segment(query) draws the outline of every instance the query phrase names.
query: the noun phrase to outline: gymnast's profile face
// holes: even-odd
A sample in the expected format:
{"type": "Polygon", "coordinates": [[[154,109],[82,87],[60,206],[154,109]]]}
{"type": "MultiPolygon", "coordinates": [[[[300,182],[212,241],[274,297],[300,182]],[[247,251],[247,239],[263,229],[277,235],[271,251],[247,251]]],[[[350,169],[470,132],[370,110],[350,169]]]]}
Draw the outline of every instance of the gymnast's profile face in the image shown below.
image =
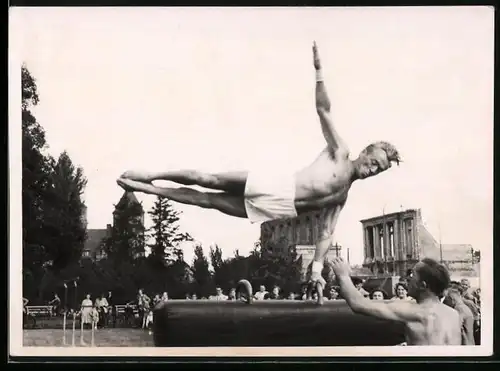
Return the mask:
{"type": "Polygon", "coordinates": [[[356,162],[356,172],[359,178],[360,179],[364,179],[378,174],[388,169],[391,165],[384,150],[376,148],[369,152],[365,151],[361,152],[356,162]]]}

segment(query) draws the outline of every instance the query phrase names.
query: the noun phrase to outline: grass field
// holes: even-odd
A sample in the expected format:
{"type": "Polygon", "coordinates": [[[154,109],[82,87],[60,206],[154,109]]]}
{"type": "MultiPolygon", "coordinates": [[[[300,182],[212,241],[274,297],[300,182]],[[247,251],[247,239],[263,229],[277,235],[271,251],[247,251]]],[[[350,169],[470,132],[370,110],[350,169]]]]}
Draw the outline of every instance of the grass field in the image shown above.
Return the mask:
{"type": "MultiPolygon", "coordinates": [[[[146,330],[138,329],[117,328],[113,329],[99,329],[94,332],[94,342],[96,347],[154,347],[153,339],[153,335],[146,330]]],[[[60,346],[64,346],[63,341],[63,329],[36,329],[34,330],[23,330],[23,346],[40,346],[45,347],[60,346]]],[[[84,330],[83,335],[84,345],[81,345],[81,334],[78,329],[75,333],[75,346],[91,346],[91,330],[84,330]]],[[[66,346],[71,346],[72,342],[72,330],[66,331],[66,346]]]]}

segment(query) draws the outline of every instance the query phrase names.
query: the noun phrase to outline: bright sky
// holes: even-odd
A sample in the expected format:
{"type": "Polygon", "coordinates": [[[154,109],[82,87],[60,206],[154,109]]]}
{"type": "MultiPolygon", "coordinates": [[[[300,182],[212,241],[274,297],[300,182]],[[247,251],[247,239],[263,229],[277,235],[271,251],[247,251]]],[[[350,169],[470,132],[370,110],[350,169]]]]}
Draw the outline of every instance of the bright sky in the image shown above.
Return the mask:
{"type": "MultiPolygon", "coordinates": [[[[89,228],[103,228],[112,221],[112,212],[122,193],[114,180],[127,169],[161,170],[191,168],[207,171],[239,170],[266,167],[280,167],[293,171],[308,164],[325,145],[314,106],[314,74],[311,51],[312,40],[318,43],[336,126],[355,156],[370,142],[387,139],[398,147],[405,162],[376,177],[355,184],[337,226],[337,241],[350,249],[352,262],[362,261],[362,237],[360,219],[406,208],[420,208],[431,232],[445,243],[470,243],[481,249],[492,249],[493,221],[493,92],[494,10],[486,7],[440,8],[399,8],[169,8],[10,8],[12,22],[17,22],[18,54],[37,80],[41,100],[35,114],[46,131],[51,153],[55,155],[66,149],[75,163],[83,167],[89,182],[84,196],[88,207],[89,228]]],[[[182,212],[182,227],[206,246],[216,241],[228,257],[237,249],[247,254],[259,236],[259,226],[209,210],[177,205],[182,212]]],[[[148,210],[155,197],[136,194],[148,210]]],[[[192,250],[186,250],[186,260],[192,261],[192,250]]]]}

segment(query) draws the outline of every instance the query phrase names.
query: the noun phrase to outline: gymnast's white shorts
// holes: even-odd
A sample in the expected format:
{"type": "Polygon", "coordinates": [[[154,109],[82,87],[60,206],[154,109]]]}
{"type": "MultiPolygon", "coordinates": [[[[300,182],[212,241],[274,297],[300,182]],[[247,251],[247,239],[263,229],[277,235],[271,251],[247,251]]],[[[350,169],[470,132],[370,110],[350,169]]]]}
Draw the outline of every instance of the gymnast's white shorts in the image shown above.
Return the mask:
{"type": "Polygon", "coordinates": [[[294,202],[295,198],[295,180],[292,174],[284,174],[270,170],[266,171],[250,171],[246,182],[245,191],[245,206],[248,218],[252,223],[263,222],[272,220],[292,218],[297,216],[294,202]]]}

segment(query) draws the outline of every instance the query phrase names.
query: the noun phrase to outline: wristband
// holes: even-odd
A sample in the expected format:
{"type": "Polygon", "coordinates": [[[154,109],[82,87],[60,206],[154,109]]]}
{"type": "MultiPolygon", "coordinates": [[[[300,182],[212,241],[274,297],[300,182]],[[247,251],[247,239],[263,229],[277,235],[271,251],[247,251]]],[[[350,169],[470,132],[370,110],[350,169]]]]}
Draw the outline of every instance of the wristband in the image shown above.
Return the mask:
{"type": "Polygon", "coordinates": [[[323,264],[321,262],[313,261],[312,266],[312,273],[317,273],[321,274],[323,268],[323,264]]]}
{"type": "Polygon", "coordinates": [[[323,80],[322,70],[321,69],[317,69],[319,70],[316,70],[316,82],[322,82],[323,80]]]}

